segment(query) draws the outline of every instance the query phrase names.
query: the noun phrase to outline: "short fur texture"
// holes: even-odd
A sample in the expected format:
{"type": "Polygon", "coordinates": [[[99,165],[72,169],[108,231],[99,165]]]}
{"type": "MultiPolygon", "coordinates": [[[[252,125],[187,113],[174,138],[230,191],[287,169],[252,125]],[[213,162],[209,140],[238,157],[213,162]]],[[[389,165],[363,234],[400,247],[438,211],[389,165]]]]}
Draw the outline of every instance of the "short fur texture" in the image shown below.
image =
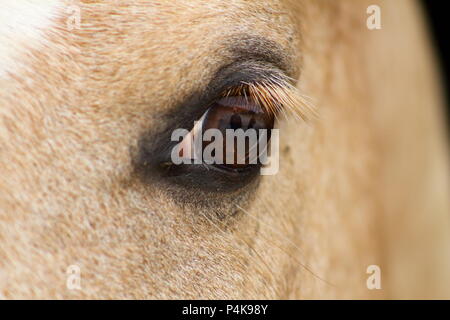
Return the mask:
{"type": "MultiPolygon", "coordinates": [[[[0,16],[11,12],[10,19],[0,21],[0,298],[450,298],[449,159],[442,114],[442,102],[435,62],[420,7],[413,1],[238,0],[80,1],[44,1],[16,0],[14,5],[0,4],[0,16]],[[199,191],[195,196],[197,205],[183,205],[157,184],[145,183],[136,176],[132,163],[141,137],[150,131],[156,132],[165,126],[164,114],[209,82],[219,67],[234,60],[233,47],[253,47],[255,52],[266,49],[260,43],[272,43],[280,47],[302,94],[311,97],[319,117],[310,122],[280,120],[281,144],[280,173],[265,177],[229,201],[226,197],[213,200],[199,191]],[[377,3],[382,9],[382,30],[371,31],[366,28],[366,7],[377,3]],[[382,290],[368,290],[366,268],[375,263],[382,271],[382,290]],[[81,290],[68,290],[66,269],[73,264],[81,268],[81,290]],[[73,5],[80,7],[81,27],[69,30],[73,5]]],[[[178,197],[187,197],[180,188],[178,197]]]]}

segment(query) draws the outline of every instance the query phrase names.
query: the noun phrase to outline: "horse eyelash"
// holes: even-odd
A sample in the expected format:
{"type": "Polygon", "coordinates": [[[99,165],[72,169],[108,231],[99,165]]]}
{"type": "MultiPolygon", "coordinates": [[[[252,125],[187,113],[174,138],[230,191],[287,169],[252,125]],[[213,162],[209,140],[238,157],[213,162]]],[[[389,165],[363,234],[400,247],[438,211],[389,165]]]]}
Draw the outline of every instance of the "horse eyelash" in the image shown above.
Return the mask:
{"type": "Polygon", "coordinates": [[[300,93],[300,90],[291,84],[286,76],[280,76],[272,75],[264,79],[253,82],[243,82],[239,85],[225,91],[223,97],[238,96],[242,96],[250,99],[260,105],[267,113],[272,114],[276,119],[280,115],[284,115],[285,118],[289,118],[290,115],[299,120],[307,121],[317,117],[316,109],[310,98],[300,93]]]}

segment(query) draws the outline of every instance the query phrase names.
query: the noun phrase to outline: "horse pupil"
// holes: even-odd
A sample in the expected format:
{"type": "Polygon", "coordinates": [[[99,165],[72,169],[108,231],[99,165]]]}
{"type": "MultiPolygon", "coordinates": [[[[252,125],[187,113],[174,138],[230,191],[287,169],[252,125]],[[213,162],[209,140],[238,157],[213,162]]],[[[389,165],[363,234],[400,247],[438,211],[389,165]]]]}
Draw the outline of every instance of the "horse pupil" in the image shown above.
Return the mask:
{"type": "Polygon", "coordinates": [[[241,118],[239,114],[233,114],[230,119],[230,128],[234,130],[238,129],[242,127],[242,123],[241,118]]]}
{"type": "MultiPolygon", "coordinates": [[[[267,140],[270,140],[270,131],[273,127],[274,121],[273,117],[269,116],[261,110],[256,109],[254,105],[242,105],[243,100],[232,100],[225,104],[221,103],[217,103],[211,106],[204,119],[202,125],[202,131],[205,132],[209,129],[218,129],[222,133],[223,139],[223,164],[218,164],[221,168],[240,169],[246,168],[254,164],[249,161],[249,151],[255,148],[258,150],[258,146],[246,139],[245,142],[245,154],[238,157],[245,157],[245,163],[238,163],[237,142],[236,137],[233,146],[228,146],[226,137],[228,129],[235,130],[241,129],[245,132],[250,129],[256,131],[256,138],[259,142],[259,129],[265,129],[269,130],[267,140]],[[230,153],[234,154],[234,163],[225,163],[226,158],[225,154],[230,153]]],[[[203,141],[203,148],[209,145],[213,141],[203,141]]],[[[216,153],[214,151],[210,156],[215,157],[216,153]]]]}

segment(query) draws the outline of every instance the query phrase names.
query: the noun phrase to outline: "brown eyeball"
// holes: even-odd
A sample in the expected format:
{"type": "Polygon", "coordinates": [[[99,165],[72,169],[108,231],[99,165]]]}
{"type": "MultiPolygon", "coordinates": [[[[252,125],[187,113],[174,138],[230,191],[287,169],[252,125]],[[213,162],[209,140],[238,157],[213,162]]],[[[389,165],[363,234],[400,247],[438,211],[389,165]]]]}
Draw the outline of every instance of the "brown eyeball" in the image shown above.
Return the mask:
{"type": "MultiPolygon", "coordinates": [[[[202,132],[204,136],[208,129],[216,129],[220,131],[223,138],[222,161],[216,165],[223,169],[240,170],[245,169],[250,166],[259,164],[258,156],[261,151],[261,146],[265,147],[270,138],[270,131],[274,126],[274,115],[267,112],[250,98],[238,96],[236,97],[226,97],[221,99],[216,102],[209,108],[204,117],[202,123],[202,132]],[[265,139],[261,139],[264,131],[267,136],[265,139]],[[227,137],[227,134],[233,134],[234,136],[227,137]],[[242,139],[240,143],[238,139],[242,139]]],[[[203,141],[203,149],[204,149],[213,141],[203,141]]],[[[214,152],[211,156],[215,157],[214,152]]]]}

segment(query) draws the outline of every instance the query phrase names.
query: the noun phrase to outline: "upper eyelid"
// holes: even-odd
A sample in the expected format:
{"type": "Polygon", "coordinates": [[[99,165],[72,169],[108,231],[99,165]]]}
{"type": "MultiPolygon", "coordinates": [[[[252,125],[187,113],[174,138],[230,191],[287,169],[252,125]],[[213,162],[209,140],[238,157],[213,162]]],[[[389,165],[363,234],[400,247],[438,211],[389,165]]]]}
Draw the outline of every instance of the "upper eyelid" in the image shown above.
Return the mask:
{"type": "Polygon", "coordinates": [[[240,108],[255,112],[256,113],[262,113],[266,111],[258,105],[251,97],[247,96],[239,95],[241,96],[227,96],[222,98],[215,102],[216,103],[220,105],[227,106],[231,106],[240,107],[240,108]]]}
{"type": "Polygon", "coordinates": [[[239,87],[245,84],[256,84],[268,79],[276,77],[288,78],[283,71],[267,62],[257,61],[237,61],[222,67],[218,70],[207,85],[202,89],[197,91],[180,103],[167,113],[167,118],[174,119],[179,118],[173,122],[179,122],[174,126],[186,128],[186,129],[206,111],[211,104],[225,96],[227,92],[231,89],[239,87]]]}
{"type": "Polygon", "coordinates": [[[281,71],[289,77],[293,78],[297,78],[299,74],[299,66],[296,62],[298,59],[298,49],[291,47],[283,47],[278,43],[264,37],[244,34],[233,37],[229,42],[233,44],[228,48],[235,61],[255,61],[270,65],[281,71]]]}

